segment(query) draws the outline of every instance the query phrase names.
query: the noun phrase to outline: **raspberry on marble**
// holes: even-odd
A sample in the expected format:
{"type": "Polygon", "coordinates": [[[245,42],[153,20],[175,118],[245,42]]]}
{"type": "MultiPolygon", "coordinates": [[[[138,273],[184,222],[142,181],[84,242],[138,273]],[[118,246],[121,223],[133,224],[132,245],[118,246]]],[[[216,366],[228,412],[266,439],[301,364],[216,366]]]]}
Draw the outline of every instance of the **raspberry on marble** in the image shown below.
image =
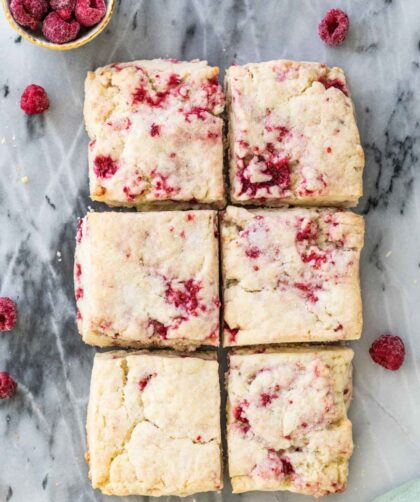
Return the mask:
{"type": "Polygon", "coordinates": [[[405,360],[405,346],[403,340],[398,336],[388,334],[384,334],[374,341],[369,350],[370,355],[373,361],[387,369],[393,371],[399,370],[405,360]]]}
{"type": "Polygon", "coordinates": [[[49,108],[49,99],[47,94],[44,88],[36,84],[32,84],[27,86],[21,96],[20,105],[21,109],[28,115],[32,115],[41,114],[49,108]]]}
{"type": "Polygon", "coordinates": [[[343,43],[347,35],[350,23],[347,14],[340,9],[331,9],[326,14],[318,26],[318,32],[321,39],[327,44],[331,46],[337,46],[343,43]]]}
{"type": "Polygon", "coordinates": [[[12,397],[15,395],[17,388],[17,384],[15,380],[11,377],[9,373],[5,372],[0,372],[0,399],[7,399],[12,397]]]}
{"type": "Polygon", "coordinates": [[[17,318],[17,310],[15,302],[11,298],[5,297],[0,297],[0,331],[4,332],[5,331],[11,331],[15,326],[17,318]]]}

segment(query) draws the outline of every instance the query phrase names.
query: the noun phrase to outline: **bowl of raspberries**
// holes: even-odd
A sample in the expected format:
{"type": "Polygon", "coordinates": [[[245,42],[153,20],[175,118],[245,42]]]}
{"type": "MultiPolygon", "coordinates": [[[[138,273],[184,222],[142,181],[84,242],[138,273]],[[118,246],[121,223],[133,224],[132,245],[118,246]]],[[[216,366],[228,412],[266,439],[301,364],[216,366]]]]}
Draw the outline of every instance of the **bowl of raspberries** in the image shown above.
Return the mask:
{"type": "Polygon", "coordinates": [[[18,33],[31,42],[39,46],[55,50],[70,50],[81,46],[89,42],[102,32],[110,20],[114,9],[115,0],[3,0],[6,16],[11,25],[18,33]]]}

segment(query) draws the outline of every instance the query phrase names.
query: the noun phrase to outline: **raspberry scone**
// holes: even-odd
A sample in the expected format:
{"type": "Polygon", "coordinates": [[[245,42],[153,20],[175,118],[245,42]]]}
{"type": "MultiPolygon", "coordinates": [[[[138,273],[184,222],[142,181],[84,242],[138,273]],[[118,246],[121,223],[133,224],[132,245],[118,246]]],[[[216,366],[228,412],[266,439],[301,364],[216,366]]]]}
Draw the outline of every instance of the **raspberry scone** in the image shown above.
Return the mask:
{"type": "Polygon", "coordinates": [[[227,70],[225,82],[229,117],[229,137],[231,200],[236,203],[278,206],[284,204],[323,206],[327,205],[354,206],[362,194],[362,173],[364,165],[364,155],[361,145],[353,107],[342,69],[315,63],[280,60],[241,66],[232,66],[227,70]]]}
{"type": "Polygon", "coordinates": [[[219,490],[223,485],[222,476],[220,414],[220,393],[217,356],[206,353],[190,355],[161,352],[109,352],[95,355],[92,375],[87,420],[87,434],[88,452],[86,457],[90,467],[90,477],[94,488],[98,488],[106,495],[185,496],[200,492],[219,490]]]}
{"type": "Polygon", "coordinates": [[[131,213],[90,213],[80,222],[75,257],[75,289],[78,311],[77,315],[79,331],[86,343],[99,346],[121,346],[134,347],[165,346],[192,350],[201,345],[219,345],[218,251],[216,211],[206,211],[131,213]]]}
{"type": "Polygon", "coordinates": [[[197,204],[219,207],[224,204],[222,115],[224,107],[223,91],[217,80],[219,68],[208,66],[207,61],[182,62],[158,59],[110,65],[88,73],[85,85],[85,99],[84,112],[87,131],[91,140],[89,146],[89,173],[91,198],[115,206],[131,206],[144,209],[148,207],[174,205],[180,207],[190,207],[197,204]]]}
{"type": "Polygon", "coordinates": [[[222,216],[222,263],[224,290],[224,346],[235,346],[271,343],[346,340],[360,338],[362,325],[362,311],[359,275],[359,258],[364,236],[364,222],[362,217],[351,212],[334,209],[322,209],[308,208],[252,210],[229,206],[222,216]]]}
{"type": "Polygon", "coordinates": [[[351,423],[346,416],[352,393],[351,369],[352,350],[345,347],[329,347],[315,346],[274,349],[253,353],[245,349],[238,349],[230,355],[230,368],[228,374],[227,434],[230,477],[234,493],[256,490],[285,490],[317,497],[343,491],[347,487],[348,461],[353,449],[351,423]]]}

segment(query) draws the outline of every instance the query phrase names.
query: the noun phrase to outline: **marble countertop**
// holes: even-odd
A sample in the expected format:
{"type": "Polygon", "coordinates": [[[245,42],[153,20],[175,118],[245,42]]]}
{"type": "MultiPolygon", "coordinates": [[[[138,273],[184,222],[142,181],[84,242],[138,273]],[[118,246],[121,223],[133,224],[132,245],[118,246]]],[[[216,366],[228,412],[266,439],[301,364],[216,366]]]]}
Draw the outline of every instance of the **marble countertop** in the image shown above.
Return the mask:
{"type": "MultiPolygon", "coordinates": [[[[361,0],[328,2],[321,0],[121,0],[108,30],[88,46],[65,54],[38,48],[19,38],[0,15],[0,295],[18,298],[19,322],[14,332],[0,334],[0,370],[10,371],[19,383],[20,392],[14,399],[0,403],[0,502],[50,501],[54,502],[119,500],[92,491],[86,475],[84,426],[93,349],[84,345],[76,332],[72,278],[76,217],[85,213],[90,203],[87,188],[87,138],[82,120],[83,82],[87,70],[111,62],[166,56],[181,59],[204,58],[224,69],[230,64],[281,58],[321,61],[345,67],[357,110],[358,121],[366,154],[365,195],[358,209],[367,219],[366,243],[362,260],[362,280],[364,300],[364,336],[355,344],[355,396],[351,410],[356,448],[351,463],[348,492],[328,498],[332,502],[368,502],[387,489],[420,475],[420,165],[420,102],[417,94],[420,83],[420,2],[412,0],[361,0]],[[367,351],[373,339],[387,331],[400,335],[405,340],[408,356],[402,369],[395,374],[373,364],[367,351]],[[328,7],[339,6],[350,14],[352,29],[346,44],[337,50],[326,47],[317,36],[317,24],[328,7]],[[25,85],[34,82],[46,87],[52,102],[51,110],[44,116],[28,118],[19,110],[19,97],[25,85]],[[30,179],[27,185],[20,181],[24,175],[30,179]]],[[[308,498],[280,493],[231,495],[229,484],[221,493],[187,498],[188,502],[299,502],[308,498]]],[[[120,500],[147,500],[140,497],[120,500]]]]}

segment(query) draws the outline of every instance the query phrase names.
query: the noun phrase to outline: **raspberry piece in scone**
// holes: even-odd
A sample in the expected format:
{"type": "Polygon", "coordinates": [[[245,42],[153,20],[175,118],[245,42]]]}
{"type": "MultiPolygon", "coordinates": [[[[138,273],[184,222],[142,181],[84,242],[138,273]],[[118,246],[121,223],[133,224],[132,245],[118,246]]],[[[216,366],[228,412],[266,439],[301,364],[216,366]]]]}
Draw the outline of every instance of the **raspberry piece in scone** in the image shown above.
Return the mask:
{"type": "Polygon", "coordinates": [[[225,82],[229,121],[230,191],[231,199],[234,203],[277,206],[283,204],[323,206],[327,205],[354,206],[362,194],[362,173],[364,165],[364,156],[355,119],[354,110],[343,71],[339,68],[330,68],[323,64],[280,60],[241,66],[232,66],[227,70],[225,82]]]}
{"type": "Polygon", "coordinates": [[[361,336],[362,312],[359,277],[359,260],[364,234],[364,223],[362,217],[351,212],[334,209],[296,208],[292,209],[250,210],[229,206],[222,215],[221,231],[222,251],[222,269],[224,293],[224,346],[234,346],[273,343],[356,339],[361,336]]]}
{"type": "Polygon", "coordinates": [[[266,350],[254,352],[250,349],[237,349],[230,354],[230,366],[227,376],[228,403],[227,408],[227,433],[229,469],[233,492],[286,490],[318,497],[343,491],[347,487],[348,461],[353,449],[351,423],[347,417],[347,409],[350,403],[352,388],[351,370],[352,350],[344,347],[301,347],[266,350]]]}
{"type": "Polygon", "coordinates": [[[93,367],[87,419],[87,431],[88,455],[92,485],[108,495],[185,496],[200,492],[221,490],[223,484],[221,458],[220,395],[218,365],[215,354],[202,352],[192,355],[163,352],[145,352],[109,352],[96,355],[93,367]]]}
{"type": "Polygon", "coordinates": [[[111,345],[132,347],[165,346],[193,349],[201,345],[219,346],[218,242],[215,233],[217,223],[215,211],[200,211],[145,213],[89,213],[80,223],[78,229],[74,273],[75,291],[79,332],[86,343],[101,346],[111,345]]]}
{"type": "Polygon", "coordinates": [[[89,73],[85,85],[86,94],[84,111],[87,130],[91,140],[89,147],[89,164],[90,194],[93,199],[105,202],[110,205],[139,207],[162,206],[191,207],[200,204],[220,208],[224,203],[223,163],[223,121],[221,117],[224,107],[224,97],[222,89],[217,81],[219,70],[203,61],[181,62],[173,60],[151,60],[109,65],[89,73]]]}

